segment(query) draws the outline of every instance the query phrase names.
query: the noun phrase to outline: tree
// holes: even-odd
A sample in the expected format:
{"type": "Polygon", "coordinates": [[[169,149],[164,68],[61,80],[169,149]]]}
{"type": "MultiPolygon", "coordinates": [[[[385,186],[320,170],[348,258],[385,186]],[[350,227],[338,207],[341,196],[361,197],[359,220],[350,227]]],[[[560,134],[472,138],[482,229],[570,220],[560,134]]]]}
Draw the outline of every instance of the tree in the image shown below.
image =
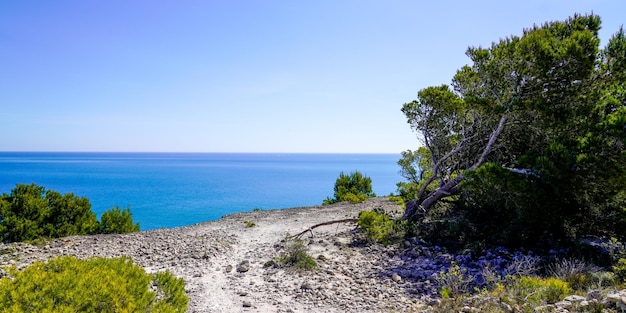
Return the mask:
{"type": "Polygon", "coordinates": [[[140,227],[138,223],[133,223],[132,214],[129,207],[124,209],[120,209],[118,205],[115,207],[110,209],[103,213],[100,219],[99,228],[99,232],[104,234],[117,233],[121,233],[138,232],[140,227]]]}
{"type": "Polygon", "coordinates": [[[88,199],[84,197],[79,197],[69,193],[63,195],[53,190],[46,191],[44,187],[33,184],[17,184],[10,194],[0,194],[0,242],[6,242],[29,241],[44,237],[49,238],[99,233],[104,232],[108,233],[113,232],[117,233],[139,231],[139,224],[133,224],[129,208],[122,211],[117,208],[103,213],[103,221],[99,223],[88,199]]]}
{"type": "Polygon", "coordinates": [[[334,199],[328,198],[322,204],[330,204],[343,201],[348,201],[352,203],[359,203],[364,201],[368,198],[375,197],[375,193],[372,191],[371,178],[365,176],[358,171],[354,171],[349,174],[345,174],[341,172],[334,185],[334,199]]]}
{"type": "Polygon", "coordinates": [[[623,204],[625,183],[626,156],[624,152],[625,131],[624,60],[625,42],[621,29],[602,52],[599,48],[600,17],[593,15],[576,15],[565,21],[552,22],[526,29],[521,37],[513,36],[492,44],[490,48],[472,47],[466,51],[473,63],[459,70],[453,78],[452,89],[448,86],[428,87],[419,91],[417,100],[404,104],[402,110],[413,130],[418,133],[423,147],[419,151],[406,151],[399,163],[415,194],[407,204],[404,217],[415,222],[428,223],[435,220],[453,221],[466,232],[483,235],[490,234],[504,235],[503,241],[524,243],[545,235],[563,238],[585,235],[616,235],[624,221],[623,204]],[[610,225],[603,224],[607,219],[610,215],[610,225]],[[502,220],[489,217],[502,216],[502,220]]]}

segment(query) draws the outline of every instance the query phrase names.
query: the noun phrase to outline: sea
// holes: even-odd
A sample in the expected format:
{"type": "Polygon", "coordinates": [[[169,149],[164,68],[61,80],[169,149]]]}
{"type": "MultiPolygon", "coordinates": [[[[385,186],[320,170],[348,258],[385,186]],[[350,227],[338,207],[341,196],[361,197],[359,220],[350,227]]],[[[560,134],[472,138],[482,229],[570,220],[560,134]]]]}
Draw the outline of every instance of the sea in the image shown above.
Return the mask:
{"type": "Polygon", "coordinates": [[[246,211],[276,209],[320,205],[323,200],[334,195],[334,183],[341,172],[348,173],[358,171],[371,178],[374,192],[381,197],[396,192],[396,183],[403,180],[399,173],[399,154],[301,154],[279,153],[116,153],[0,152],[0,194],[9,194],[18,183],[27,184],[33,183],[64,194],[69,193],[89,199],[93,210],[98,216],[106,210],[116,206],[123,208],[130,207],[134,221],[139,222],[141,230],[179,227],[217,219],[228,214],[246,211]]]}

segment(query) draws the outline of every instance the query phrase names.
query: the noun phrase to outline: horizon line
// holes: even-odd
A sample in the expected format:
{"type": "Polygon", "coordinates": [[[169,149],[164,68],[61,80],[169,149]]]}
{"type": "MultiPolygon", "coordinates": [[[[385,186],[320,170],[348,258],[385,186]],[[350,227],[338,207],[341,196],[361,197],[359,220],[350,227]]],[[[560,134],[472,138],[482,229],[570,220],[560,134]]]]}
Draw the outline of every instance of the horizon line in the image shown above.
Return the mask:
{"type": "Polygon", "coordinates": [[[163,154],[169,153],[176,154],[401,154],[401,152],[298,152],[276,151],[259,152],[251,151],[244,152],[240,151],[83,151],[73,150],[69,151],[55,150],[0,150],[0,153],[121,153],[128,153],[163,154]]]}

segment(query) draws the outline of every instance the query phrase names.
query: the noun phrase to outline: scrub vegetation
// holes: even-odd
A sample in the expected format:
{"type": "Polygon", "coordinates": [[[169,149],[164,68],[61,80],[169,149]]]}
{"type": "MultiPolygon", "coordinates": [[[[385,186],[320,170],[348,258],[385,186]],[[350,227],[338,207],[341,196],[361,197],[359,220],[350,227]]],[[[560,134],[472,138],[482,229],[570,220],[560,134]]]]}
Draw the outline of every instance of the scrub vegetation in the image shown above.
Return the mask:
{"type": "Polygon", "coordinates": [[[132,215],[129,207],[122,210],[117,206],[103,213],[99,222],[91,209],[91,205],[88,199],[84,197],[78,197],[71,193],[63,195],[53,190],[47,190],[42,186],[34,184],[19,184],[9,193],[0,195],[0,241],[7,242],[31,241],[49,238],[55,238],[78,235],[105,233],[125,233],[139,231],[139,224],[132,221],[132,215]]]}
{"type": "Polygon", "coordinates": [[[67,256],[52,259],[46,262],[38,261],[20,271],[11,268],[8,276],[0,279],[0,312],[169,312],[186,312],[189,298],[185,295],[185,284],[183,280],[175,277],[169,272],[159,272],[155,274],[147,274],[142,268],[126,258],[111,259],[101,258],[82,260],[67,256]]]}
{"type": "Polygon", "coordinates": [[[365,201],[369,198],[376,197],[376,195],[373,191],[371,178],[362,174],[358,171],[355,171],[348,174],[341,172],[334,185],[334,198],[329,197],[322,202],[325,205],[345,201],[352,203],[360,203],[365,201]]]}
{"type": "MultiPolygon", "coordinates": [[[[626,37],[621,27],[604,48],[599,47],[600,16],[592,15],[575,15],[563,21],[548,22],[524,30],[522,35],[504,38],[488,47],[470,47],[466,52],[472,63],[458,70],[450,85],[433,86],[419,90],[417,99],[403,105],[402,111],[421,142],[420,149],[404,151],[398,163],[405,181],[398,184],[398,195],[404,200],[405,210],[402,220],[413,224],[411,235],[455,254],[458,259],[468,256],[467,262],[452,265],[440,273],[438,280],[442,299],[434,310],[438,312],[547,312],[557,310],[556,303],[571,295],[582,295],[585,301],[573,300],[565,304],[571,312],[615,312],[620,305],[607,300],[611,293],[625,288],[626,238],[626,37]],[[502,251],[526,251],[526,260],[533,259],[532,271],[496,270],[502,259],[471,259],[472,253],[479,255],[491,249],[502,251]],[[468,271],[470,265],[484,264],[482,272],[468,271]]],[[[363,212],[358,225],[373,241],[386,242],[389,234],[398,233],[398,223],[377,212],[363,212]]]]}

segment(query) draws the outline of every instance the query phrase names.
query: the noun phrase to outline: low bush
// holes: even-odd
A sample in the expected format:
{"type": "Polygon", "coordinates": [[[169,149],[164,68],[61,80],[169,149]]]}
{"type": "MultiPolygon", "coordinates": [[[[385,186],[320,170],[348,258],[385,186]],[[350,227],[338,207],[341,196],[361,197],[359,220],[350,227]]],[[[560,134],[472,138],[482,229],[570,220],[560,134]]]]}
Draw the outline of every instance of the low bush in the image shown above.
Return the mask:
{"type": "Polygon", "coordinates": [[[94,258],[87,260],[80,260],[73,257],[66,256],[52,259],[47,262],[37,261],[20,272],[14,268],[9,270],[9,277],[0,278],[0,312],[186,312],[188,304],[188,298],[185,293],[185,284],[183,279],[174,277],[170,272],[161,272],[154,274],[148,274],[140,267],[127,258],[110,259],[94,258]]]}
{"type": "Polygon", "coordinates": [[[452,264],[447,271],[442,271],[437,278],[437,280],[441,288],[441,294],[442,298],[453,298],[462,294],[468,293],[470,290],[470,285],[474,278],[470,275],[468,275],[466,269],[460,267],[456,264],[452,264]]]}
{"type": "Polygon", "coordinates": [[[534,306],[545,304],[552,304],[561,300],[567,295],[571,294],[572,290],[567,282],[554,277],[546,278],[542,278],[534,276],[521,276],[513,285],[514,295],[519,302],[524,302],[534,306]]]}
{"type": "Polygon", "coordinates": [[[626,258],[621,258],[617,263],[617,264],[612,267],[614,274],[615,272],[616,277],[620,282],[625,283],[626,283],[626,258]]]}
{"type": "Polygon", "coordinates": [[[284,267],[288,267],[305,270],[311,270],[317,267],[317,264],[313,258],[308,253],[303,241],[298,239],[286,239],[285,251],[279,256],[277,264],[284,267]]]}
{"type": "Polygon", "coordinates": [[[404,237],[409,226],[408,222],[398,219],[393,219],[386,213],[382,210],[376,209],[371,211],[363,211],[359,213],[358,225],[370,241],[380,243],[387,245],[398,241],[404,237]]]}

